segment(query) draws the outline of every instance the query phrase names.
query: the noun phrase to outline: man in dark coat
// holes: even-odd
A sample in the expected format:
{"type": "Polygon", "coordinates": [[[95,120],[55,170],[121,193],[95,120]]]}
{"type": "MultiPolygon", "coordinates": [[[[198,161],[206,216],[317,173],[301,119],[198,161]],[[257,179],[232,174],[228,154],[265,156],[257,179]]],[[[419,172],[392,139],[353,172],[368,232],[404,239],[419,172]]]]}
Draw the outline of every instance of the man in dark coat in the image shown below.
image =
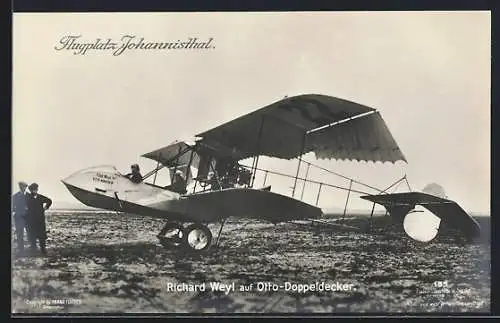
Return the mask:
{"type": "Polygon", "coordinates": [[[45,211],[53,204],[51,199],[40,194],[38,194],[38,184],[34,183],[28,187],[30,194],[27,194],[27,208],[26,223],[29,239],[31,244],[31,248],[34,252],[38,246],[36,244],[38,240],[42,254],[46,255],[46,238],[47,240],[45,217],[45,211]]]}
{"type": "Polygon", "coordinates": [[[24,182],[19,182],[19,191],[13,195],[12,200],[12,211],[14,218],[17,241],[18,251],[21,254],[24,250],[24,243],[25,221],[25,216],[27,212],[26,193],[27,184],[24,182]]]}

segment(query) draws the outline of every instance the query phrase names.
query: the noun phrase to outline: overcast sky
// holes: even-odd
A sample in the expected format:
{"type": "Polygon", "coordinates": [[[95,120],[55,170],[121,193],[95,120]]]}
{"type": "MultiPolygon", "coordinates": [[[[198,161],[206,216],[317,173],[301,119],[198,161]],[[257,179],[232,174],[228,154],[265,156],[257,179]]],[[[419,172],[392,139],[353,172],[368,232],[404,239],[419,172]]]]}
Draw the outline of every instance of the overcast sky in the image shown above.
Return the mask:
{"type": "MultiPolygon", "coordinates": [[[[113,164],[126,173],[131,163],[139,162],[145,174],[155,164],[139,156],[176,140],[189,137],[287,96],[309,93],[332,95],[373,107],[379,110],[409,163],[388,164],[356,162],[320,161],[321,165],[380,187],[385,187],[406,173],[413,189],[421,189],[428,183],[435,182],[443,186],[447,194],[469,211],[488,211],[490,203],[490,12],[465,12],[283,13],[143,13],[13,14],[13,189],[18,180],[40,183],[40,191],[57,201],[79,203],[66,191],[60,180],[80,169],[95,165],[113,164]],[[61,37],[81,34],[79,41],[93,42],[98,38],[119,42],[124,35],[144,37],[146,41],[165,42],[197,37],[201,40],[213,39],[214,48],[207,50],[129,50],[115,57],[112,51],[89,51],[84,55],[74,55],[72,51],[55,51],[61,37]]],[[[345,192],[330,195],[325,191],[320,203],[343,207],[345,192]]],[[[294,163],[263,159],[262,165],[294,173],[294,163]]],[[[314,201],[317,187],[307,187],[304,198],[314,201]]],[[[286,191],[292,185],[273,179],[286,191]]],[[[354,200],[351,207],[366,207],[354,200]]]]}

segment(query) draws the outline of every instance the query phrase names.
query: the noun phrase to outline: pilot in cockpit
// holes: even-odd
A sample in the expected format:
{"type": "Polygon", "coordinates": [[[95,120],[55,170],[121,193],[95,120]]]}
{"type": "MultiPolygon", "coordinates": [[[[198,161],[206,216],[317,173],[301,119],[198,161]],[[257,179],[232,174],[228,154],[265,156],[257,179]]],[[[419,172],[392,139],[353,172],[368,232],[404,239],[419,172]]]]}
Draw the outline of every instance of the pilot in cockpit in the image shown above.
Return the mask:
{"type": "Polygon", "coordinates": [[[235,185],[235,187],[240,188],[248,187],[250,185],[252,173],[250,171],[243,168],[242,168],[237,171],[239,172],[237,182],[235,185]]]}
{"type": "Polygon", "coordinates": [[[141,183],[142,181],[142,175],[140,172],[139,166],[138,164],[135,164],[131,165],[131,173],[126,174],[125,177],[126,177],[130,180],[135,183],[141,183]]]}
{"type": "Polygon", "coordinates": [[[207,179],[207,184],[210,185],[210,190],[220,190],[221,188],[219,181],[217,177],[213,171],[209,172],[207,179]]]}
{"type": "Polygon", "coordinates": [[[186,186],[187,186],[186,180],[184,178],[183,173],[181,170],[177,170],[174,175],[171,185],[166,186],[165,189],[167,189],[171,191],[176,192],[180,194],[186,194],[187,192],[186,186]]]}

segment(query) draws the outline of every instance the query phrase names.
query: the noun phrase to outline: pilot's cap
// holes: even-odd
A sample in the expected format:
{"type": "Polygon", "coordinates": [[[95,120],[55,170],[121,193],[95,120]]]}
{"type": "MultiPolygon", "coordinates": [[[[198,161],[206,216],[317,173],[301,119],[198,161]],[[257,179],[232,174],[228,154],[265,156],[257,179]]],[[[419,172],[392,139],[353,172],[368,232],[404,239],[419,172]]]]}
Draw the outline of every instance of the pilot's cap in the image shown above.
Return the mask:
{"type": "Polygon", "coordinates": [[[20,186],[26,187],[29,185],[27,183],[23,181],[19,181],[18,184],[20,186]]]}
{"type": "Polygon", "coordinates": [[[132,170],[133,169],[135,169],[139,170],[139,165],[138,164],[135,164],[131,165],[132,170]]]}
{"type": "Polygon", "coordinates": [[[37,190],[38,190],[39,185],[37,183],[34,183],[30,184],[28,188],[30,191],[37,190]]]}

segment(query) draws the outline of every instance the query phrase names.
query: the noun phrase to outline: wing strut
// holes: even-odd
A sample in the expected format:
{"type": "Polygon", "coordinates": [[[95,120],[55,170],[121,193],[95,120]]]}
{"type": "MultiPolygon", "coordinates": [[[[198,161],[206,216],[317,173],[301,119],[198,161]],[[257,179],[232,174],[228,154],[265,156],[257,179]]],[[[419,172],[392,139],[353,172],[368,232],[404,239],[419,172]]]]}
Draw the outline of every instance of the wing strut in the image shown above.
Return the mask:
{"type": "MultiPolygon", "coordinates": [[[[157,163],[156,169],[158,169],[159,171],[160,163],[161,153],[159,153],[159,157],[157,163]]],[[[158,172],[157,170],[154,174],[153,185],[155,185],[158,172]]]]}
{"type": "Polygon", "coordinates": [[[253,187],[256,175],[256,171],[258,166],[260,149],[260,143],[262,135],[265,119],[265,115],[262,115],[261,122],[256,143],[256,149],[255,154],[256,154],[253,159],[252,168],[252,179],[249,187],[253,187]]]}
{"type": "Polygon", "coordinates": [[[305,144],[307,132],[304,131],[303,138],[302,136],[301,152],[299,156],[299,161],[296,174],[293,188],[292,193],[292,197],[294,197],[299,174],[300,168],[302,161],[302,155],[304,154],[305,144]]]}
{"type": "Polygon", "coordinates": [[[305,187],[307,180],[308,175],[310,167],[310,164],[307,164],[306,174],[305,175],[305,179],[303,183],[301,195],[301,198],[300,199],[302,200],[304,195],[305,187]]]}
{"type": "Polygon", "coordinates": [[[316,200],[316,207],[318,204],[319,200],[322,187],[323,183],[320,183],[319,186],[318,192],[316,200]]]}
{"type": "Polygon", "coordinates": [[[353,181],[351,178],[349,188],[346,200],[343,214],[342,219],[342,225],[344,222],[346,213],[349,199],[352,187],[353,181]]]}
{"type": "Polygon", "coordinates": [[[216,245],[218,248],[219,242],[219,241],[223,227],[227,219],[228,218],[224,218],[221,224],[221,226],[218,233],[216,241],[216,245]]]}
{"type": "Polygon", "coordinates": [[[375,203],[373,203],[372,209],[370,214],[370,218],[368,232],[370,233],[372,229],[373,216],[375,207],[375,203]]]}
{"type": "MultiPolygon", "coordinates": [[[[191,172],[191,167],[194,155],[194,148],[191,152],[189,162],[186,171],[186,183],[188,183],[189,175],[191,172]]],[[[193,178],[193,176],[191,173],[191,178],[193,178]]]]}

